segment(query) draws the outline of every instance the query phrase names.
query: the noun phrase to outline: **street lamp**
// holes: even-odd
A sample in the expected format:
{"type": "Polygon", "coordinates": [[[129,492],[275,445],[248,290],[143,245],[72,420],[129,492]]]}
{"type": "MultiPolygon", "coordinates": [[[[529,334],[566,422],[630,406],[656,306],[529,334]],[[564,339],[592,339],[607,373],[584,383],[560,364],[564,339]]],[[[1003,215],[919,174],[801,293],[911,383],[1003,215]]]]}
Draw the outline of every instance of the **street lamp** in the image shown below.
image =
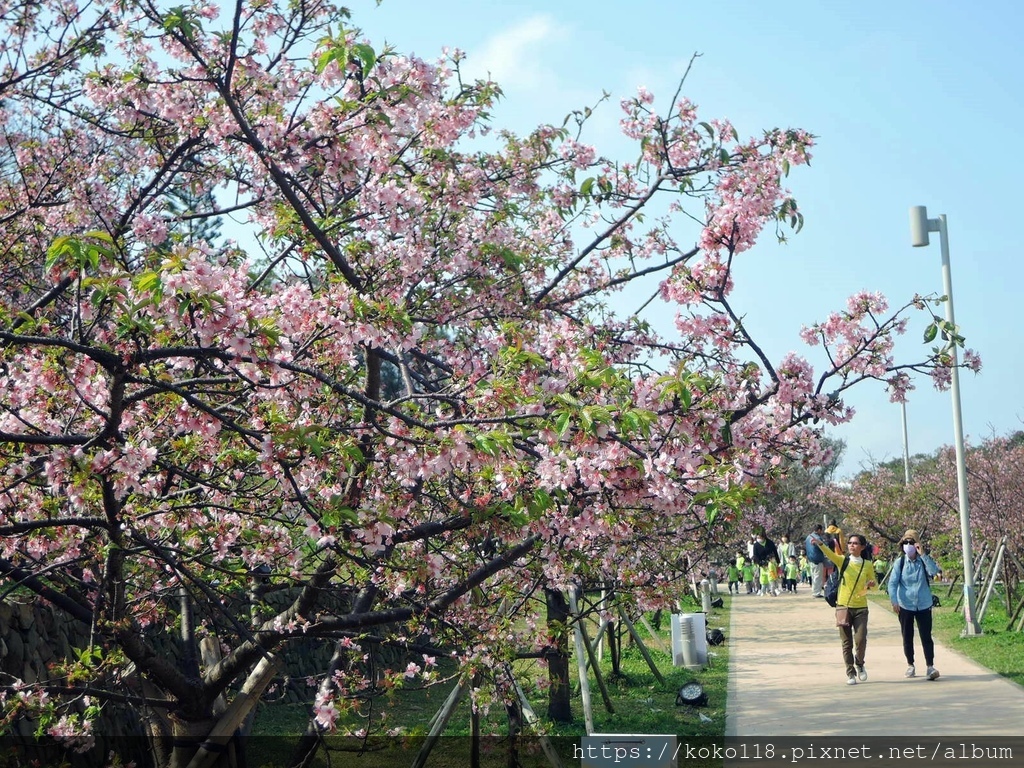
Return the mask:
{"type": "Polygon", "coordinates": [[[903,449],[904,474],[905,486],[909,486],[910,482],[910,462],[906,402],[904,398],[901,402],[903,449]]]}
{"type": "MultiPolygon", "coordinates": [[[[958,369],[958,350],[954,339],[952,345],[951,390],[953,409],[953,420],[964,573],[964,594],[965,636],[981,635],[981,629],[976,618],[975,586],[969,514],[969,505],[958,369]]],[[[946,320],[951,332],[955,332],[955,325],[946,215],[942,214],[935,219],[928,219],[926,206],[912,206],[910,210],[911,243],[914,247],[929,246],[929,232],[939,231],[946,320]]]]}

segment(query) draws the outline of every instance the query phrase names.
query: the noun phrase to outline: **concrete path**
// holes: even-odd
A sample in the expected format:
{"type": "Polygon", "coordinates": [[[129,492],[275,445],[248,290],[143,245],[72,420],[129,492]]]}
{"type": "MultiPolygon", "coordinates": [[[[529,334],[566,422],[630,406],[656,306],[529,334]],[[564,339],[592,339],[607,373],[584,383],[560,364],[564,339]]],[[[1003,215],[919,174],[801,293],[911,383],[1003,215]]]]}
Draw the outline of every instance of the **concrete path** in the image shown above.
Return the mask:
{"type": "Polygon", "coordinates": [[[935,664],[942,676],[934,682],[924,678],[925,663],[917,643],[917,678],[904,678],[905,664],[897,619],[885,604],[871,603],[866,660],[868,681],[848,686],[833,611],[822,599],[813,599],[806,584],[798,593],[769,598],[743,594],[730,598],[724,586],[718,592],[731,602],[730,669],[726,723],[726,737],[789,736],[1020,736],[1024,731],[1024,689],[936,643],[935,664]]]}

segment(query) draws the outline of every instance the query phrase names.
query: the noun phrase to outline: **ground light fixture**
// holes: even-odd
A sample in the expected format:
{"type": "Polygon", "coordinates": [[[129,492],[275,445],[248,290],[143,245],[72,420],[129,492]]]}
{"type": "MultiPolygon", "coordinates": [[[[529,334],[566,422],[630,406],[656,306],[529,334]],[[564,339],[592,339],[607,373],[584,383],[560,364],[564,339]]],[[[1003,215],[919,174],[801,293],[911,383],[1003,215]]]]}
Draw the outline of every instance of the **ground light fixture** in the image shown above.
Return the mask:
{"type": "Polygon", "coordinates": [[[705,706],[708,701],[707,695],[702,685],[694,680],[685,684],[680,688],[676,698],[676,705],[701,706],[705,706]]]}
{"type": "MultiPolygon", "coordinates": [[[[975,584],[970,525],[968,492],[959,380],[958,351],[956,343],[951,343],[952,366],[951,371],[951,388],[957,479],[962,545],[964,584],[964,615],[965,619],[964,636],[974,636],[982,634],[976,616],[975,584]]],[[[939,232],[946,321],[951,332],[956,333],[946,215],[941,213],[936,219],[928,219],[926,206],[911,206],[910,213],[911,244],[915,247],[929,246],[929,232],[939,232]]]]}

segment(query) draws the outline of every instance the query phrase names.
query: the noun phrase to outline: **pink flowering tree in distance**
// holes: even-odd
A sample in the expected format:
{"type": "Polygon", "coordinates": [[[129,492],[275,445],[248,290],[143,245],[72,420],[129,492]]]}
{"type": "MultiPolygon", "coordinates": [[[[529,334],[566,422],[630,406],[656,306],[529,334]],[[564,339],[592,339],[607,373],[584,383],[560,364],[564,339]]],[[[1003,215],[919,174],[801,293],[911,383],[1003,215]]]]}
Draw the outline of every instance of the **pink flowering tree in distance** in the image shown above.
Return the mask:
{"type": "MultiPolygon", "coordinates": [[[[499,91],[493,83],[463,81],[455,54],[434,63],[375,48],[346,27],[347,11],[317,0],[161,7],[150,2],[9,3],[2,18],[0,209],[4,251],[0,269],[0,577],[4,596],[33,594],[88,631],[92,644],[46,679],[0,678],[5,726],[26,718],[76,749],[89,749],[97,707],[122,701],[147,714],[157,765],[207,764],[201,743],[223,741],[260,698],[289,646],[315,637],[336,642],[335,657],[318,677],[310,738],[339,724],[372,693],[432,678],[440,651],[454,657],[464,678],[504,678],[515,654],[551,644],[535,595],[580,581],[611,582],[646,607],[667,604],[680,569],[701,556],[704,541],[739,512],[751,481],[787,460],[822,461],[819,425],[849,420],[842,392],[868,377],[905,388],[906,368],[892,359],[892,340],[920,298],[891,313],[883,297],[865,292],[804,336],[828,351],[822,372],[796,354],[769,360],[731,302],[733,260],[751,249],[762,230],[800,224],[801,215],[782,183],[790,168],[807,163],[813,140],[804,130],[774,130],[743,140],[727,121],[699,122],[695,107],[678,94],[657,112],[647,91],[622,102],[622,129],[638,149],[629,161],[608,160],[581,140],[585,114],[522,136],[491,129],[488,112],[499,91]],[[608,310],[623,288],[652,284],[675,332],[661,336],[640,319],[608,310]],[[411,654],[392,668],[367,662],[370,649],[390,644],[411,654]],[[216,242],[195,234],[215,219],[233,240],[216,242]],[[153,638],[171,634],[177,651],[159,650],[153,638]]],[[[941,373],[949,356],[934,350],[914,365],[941,373]]]]}
{"type": "Polygon", "coordinates": [[[835,516],[843,520],[845,529],[862,533],[882,551],[889,555],[896,553],[898,543],[907,528],[914,528],[925,541],[947,540],[955,532],[959,542],[955,469],[951,480],[936,484],[941,478],[933,471],[934,461],[916,461],[909,486],[905,481],[903,464],[881,465],[862,472],[848,484],[824,486],[816,495],[818,501],[835,516]],[[952,508],[944,496],[952,484],[952,508]]]}
{"type": "MultiPolygon", "coordinates": [[[[941,561],[947,574],[962,573],[961,539],[955,453],[951,446],[944,446],[930,455],[913,457],[910,484],[905,483],[902,461],[878,466],[861,473],[847,486],[828,485],[818,494],[821,502],[841,512],[856,527],[874,537],[892,552],[904,531],[913,527],[941,561]]],[[[966,461],[971,528],[977,554],[986,545],[991,553],[1005,536],[1008,551],[1019,560],[1024,549],[1024,499],[1018,468],[1024,459],[1024,446],[1019,432],[1007,437],[991,435],[976,446],[968,446],[966,461]]],[[[1019,567],[1008,555],[1007,583],[1017,584],[1019,567]]]]}

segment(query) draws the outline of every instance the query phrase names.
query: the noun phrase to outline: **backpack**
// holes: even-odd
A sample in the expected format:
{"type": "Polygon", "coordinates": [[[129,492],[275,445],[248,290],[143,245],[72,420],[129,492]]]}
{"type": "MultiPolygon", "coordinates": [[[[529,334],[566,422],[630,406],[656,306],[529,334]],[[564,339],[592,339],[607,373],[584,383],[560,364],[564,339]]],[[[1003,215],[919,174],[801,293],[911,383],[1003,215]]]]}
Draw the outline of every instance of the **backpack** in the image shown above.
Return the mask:
{"type": "Polygon", "coordinates": [[[849,564],[850,558],[846,556],[841,567],[837,570],[833,570],[826,581],[823,592],[826,603],[831,607],[836,607],[838,599],[839,588],[843,574],[849,564]]]}
{"type": "Polygon", "coordinates": [[[825,556],[818,547],[813,538],[813,534],[809,534],[805,540],[805,552],[808,561],[813,564],[822,564],[825,560],[825,556]]]}

